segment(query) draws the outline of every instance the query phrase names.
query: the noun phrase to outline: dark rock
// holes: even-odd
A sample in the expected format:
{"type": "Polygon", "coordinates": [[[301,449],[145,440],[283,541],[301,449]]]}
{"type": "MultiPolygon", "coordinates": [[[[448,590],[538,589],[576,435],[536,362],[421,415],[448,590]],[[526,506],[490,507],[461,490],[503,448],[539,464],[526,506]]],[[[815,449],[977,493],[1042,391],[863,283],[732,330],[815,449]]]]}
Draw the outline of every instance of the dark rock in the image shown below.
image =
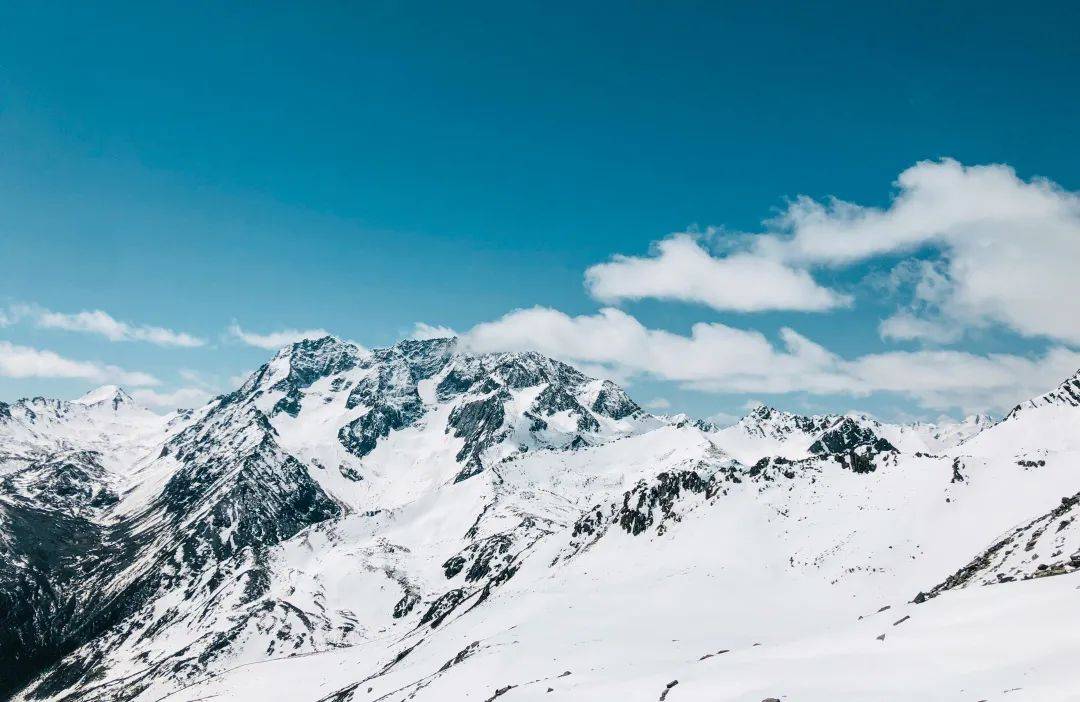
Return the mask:
{"type": "Polygon", "coordinates": [[[452,431],[454,437],[466,439],[456,458],[457,462],[466,464],[454,481],[459,482],[478,473],[483,469],[482,456],[485,451],[505,438],[507,432],[504,428],[505,418],[505,402],[510,399],[510,395],[505,389],[481,399],[472,401],[454,408],[449,415],[447,431],[452,431]]]}
{"type": "Polygon", "coordinates": [[[609,417],[616,420],[637,414],[641,411],[640,407],[630,399],[622,389],[610,381],[604,381],[601,389],[592,405],[591,409],[598,414],[609,417]]]}
{"type": "Polygon", "coordinates": [[[420,624],[430,624],[432,629],[438,627],[453,610],[465,600],[468,594],[466,590],[459,588],[448,592],[436,599],[429,607],[421,617],[420,624]]]}
{"type": "Polygon", "coordinates": [[[954,458],[952,465],[952,477],[951,482],[953,483],[964,482],[965,479],[961,471],[963,464],[960,458],[954,458]]]}
{"type": "Polygon", "coordinates": [[[393,617],[398,620],[408,615],[420,601],[419,594],[411,590],[406,590],[403,596],[396,604],[393,611],[393,617]]]}
{"type": "Polygon", "coordinates": [[[896,448],[885,439],[877,436],[870,428],[862,426],[849,417],[844,417],[820,435],[809,449],[811,453],[822,455],[858,455],[863,458],[871,458],[877,454],[887,452],[895,452],[896,448]]]}
{"type": "Polygon", "coordinates": [[[634,488],[624,494],[623,503],[616,517],[618,523],[624,530],[633,535],[638,535],[653,525],[655,521],[673,518],[674,505],[679,496],[684,492],[711,496],[711,483],[694,471],[663,472],[657,475],[652,484],[642,481],[634,488]]]}

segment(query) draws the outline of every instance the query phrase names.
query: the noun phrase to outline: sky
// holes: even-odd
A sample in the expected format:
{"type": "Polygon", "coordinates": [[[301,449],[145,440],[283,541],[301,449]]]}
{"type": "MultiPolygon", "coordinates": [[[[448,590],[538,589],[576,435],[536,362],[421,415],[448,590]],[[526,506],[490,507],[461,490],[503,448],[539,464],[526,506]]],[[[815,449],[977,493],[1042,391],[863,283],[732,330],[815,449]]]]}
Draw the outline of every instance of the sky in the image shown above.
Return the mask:
{"type": "Polygon", "coordinates": [[[654,410],[729,420],[759,401],[802,412],[866,411],[894,421],[1003,411],[1080,369],[1080,127],[1078,7],[916,2],[890,8],[881,3],[561,3],[82,3],[9,2],[0,7],[0,401],[35,395],[74,397],[102,383],[119,383],[155,409],[194,405],[231,388],[284,342],[326,331],[373,349],[410,336],[455,333],[476,352],[535,348],[624,383],[634,397],[654,410]]]}

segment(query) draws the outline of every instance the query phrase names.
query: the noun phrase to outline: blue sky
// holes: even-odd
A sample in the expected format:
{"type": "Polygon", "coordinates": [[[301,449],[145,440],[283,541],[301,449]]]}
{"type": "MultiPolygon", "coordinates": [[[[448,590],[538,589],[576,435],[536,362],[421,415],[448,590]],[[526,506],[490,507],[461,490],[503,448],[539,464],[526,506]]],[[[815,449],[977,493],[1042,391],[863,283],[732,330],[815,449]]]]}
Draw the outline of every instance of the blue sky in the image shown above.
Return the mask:
{"type": "MultiPolygon", "coordinates": [[[[220,390],[272,353],[228,331],[234,325],[253,333],[322,329],[373,347],[410,335],[416,322],[451,327],[487,347],[536,346],[626,380],[636,398],[703,416],[740,414],[748,401],[763,400],[802,410],[866,409],[891,418],[1001,409],[1069,369],[1080,340],[1061,301],[1080,294],[1063,271],[1045,277],[1039,265],[1075,254],[1073,191],[1080,189],[1080,95],[1071,88],[1080,67],[1075,8],[914,3],[901,8],[764,3],[737,9],[714,3],[478,3],[465,8],[436,3],[309,3],[301,5],[4,3],[0,17],[0,306],[0,399],[36,394],[73,396],[104,380],[156,380],[142,396],[165,404],[220,390]],[[732,254],[766,261],[846,302],[813,311],[775,299],[767,311],[748,310],[746,300],[701,301],[701,285],[724,288],[732,254]],[[607,352],[603,339],[628,327],[624,318],[580,328],[609,306],[645,328],[687,339],[696,323],[744,332],[722,346],[716,366],[690,375],[644,368],[671,339],[629,336],[622,356],[607,352]],[[685,277],[677,266],[610,270],[620,294],[605,297],[587,284],[586,271],[622,255],[665,264],[660,242],[687,230],[681,241],[721,264],[691,291],[669,281],[634,290],[619,274],[685,277]],[[893,229],[920,230],[853,259],[791,242],[893,236],[826,206],[830,197],[896,215],[893,229]],[[1050,280],[1028,299],[983,284],[1019,240],[1041,255],[1016,268],[1017,282],[1050,280]],[[757,332],[777,351],[787,378],[772,383],[759,368],[744,379],[726,349],[752,346],[757,332]],[[990,219],[935,210],[936,197],[1016,202],[990,219]],[[556,342],[557,331],[507,314],[539,306],[574,339],[556,342]],[[785,328],[823,347],[831,360],[812,359],[785,346],[785,328]],[[800,194],[826,205],[824,230],[789,207],[800,194]],[[883,334],[881,322],[902,313],[919,322],[919,333],[883,334]],[[904,172],[913,172],[913,215],[894,210],[904,172]],[[145,326],[186,333],[201,346],[156,342],[145,326]],[[913,379],[923,367],[954,382],[944,395],[913,379]],[[969,168],[1004,163],[999,171],[962,170],[939,184],[945,157],[969,168]],[[129,326],[111,330],[72,315],[95,310],[129,326]],[[1045,197],[1032,209],[1024,205],[1033,187],[1045,197]],[[786,224],[762,224],[787,212],[786,224]]],[[[673,351],[697,358],[717,350],[702,341],[673,351]]]]}

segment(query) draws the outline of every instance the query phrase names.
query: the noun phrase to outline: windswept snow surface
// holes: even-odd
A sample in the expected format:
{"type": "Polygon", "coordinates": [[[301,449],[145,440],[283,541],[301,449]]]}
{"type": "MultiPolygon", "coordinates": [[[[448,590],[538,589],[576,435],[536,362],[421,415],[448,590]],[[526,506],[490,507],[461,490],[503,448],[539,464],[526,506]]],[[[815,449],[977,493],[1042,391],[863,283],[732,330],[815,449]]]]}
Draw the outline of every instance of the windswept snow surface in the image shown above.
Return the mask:
{"type": "Polygon", "coordinates": [[[1060,700],[1080,700],[1080,635],[1070,623],[1080,614],[1080,532],[1074,520],[1080,488],[1080,408],[1062,391],[1022,405],[999,424],[978,416],[956,424],[891,425],[863,415],[805,417],[762,406],[731,427],[647,414],[618,387],[535,353],[469,355],[452,340],[411,341],[369,352],[329,337],[287,346],[236,390],[199,409],[159,418],[110,387],[75,402],[19,401],[0,417],[0,604],[21,602],[17,619],[0,611],[0,663],[20,677],[0,692],[19,700],[482,700],[1060,700]],[[85,539],[84,554],[44,554],[30,543],[47,526],[58,540],[85,539]],[[60,448],[88,454],[76,462],[80,490],[67,490],[54,456],[60,448]],[[27,417],[33,403],[54,409],[27,417]]]}

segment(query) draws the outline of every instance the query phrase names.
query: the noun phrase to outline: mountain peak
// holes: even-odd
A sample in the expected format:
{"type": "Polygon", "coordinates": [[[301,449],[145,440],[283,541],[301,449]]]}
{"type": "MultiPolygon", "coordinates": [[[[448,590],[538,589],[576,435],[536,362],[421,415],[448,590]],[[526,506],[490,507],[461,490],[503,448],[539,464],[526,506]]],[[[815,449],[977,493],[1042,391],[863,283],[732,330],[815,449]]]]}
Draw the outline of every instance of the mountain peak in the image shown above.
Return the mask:
{"type": "Polygon", "coordinates": [[[771,418],[774,414],[778,414],[782,416],[788,414],[785,412],[777,409],[765,404],[759,404],[750,411],[746,416],[748,418],[755,418],[764,420],[771,418]]]}
{"type": "Polygon", "coordinates": [[[1080,370],[1067,378],[1056,388],[1044,394],[1021,403],[1012,409],[1005,418],[1007,420],[1012,418],[1022,411],[1047,406],[1080,407],[1080,370]]]}
{"type": "Polygon", "coordinates": [[[90,391],[72,402],[84,406],[96,406],[110,404],[113,410],[117,409],[121,406],[135,406],[137,402],[124,390],[116,385],[107,384],[90,391]]]}
{"type": "Polygon", "coordinates": [[[280,348],[276,355],[278,357],[287,357],[301,355],[309,355],[321,353],[350,351],[359,352],[360,348],[355,344],[332,335],[326,335],[321,337],[304,338],[288,344],[280,348]]]}

